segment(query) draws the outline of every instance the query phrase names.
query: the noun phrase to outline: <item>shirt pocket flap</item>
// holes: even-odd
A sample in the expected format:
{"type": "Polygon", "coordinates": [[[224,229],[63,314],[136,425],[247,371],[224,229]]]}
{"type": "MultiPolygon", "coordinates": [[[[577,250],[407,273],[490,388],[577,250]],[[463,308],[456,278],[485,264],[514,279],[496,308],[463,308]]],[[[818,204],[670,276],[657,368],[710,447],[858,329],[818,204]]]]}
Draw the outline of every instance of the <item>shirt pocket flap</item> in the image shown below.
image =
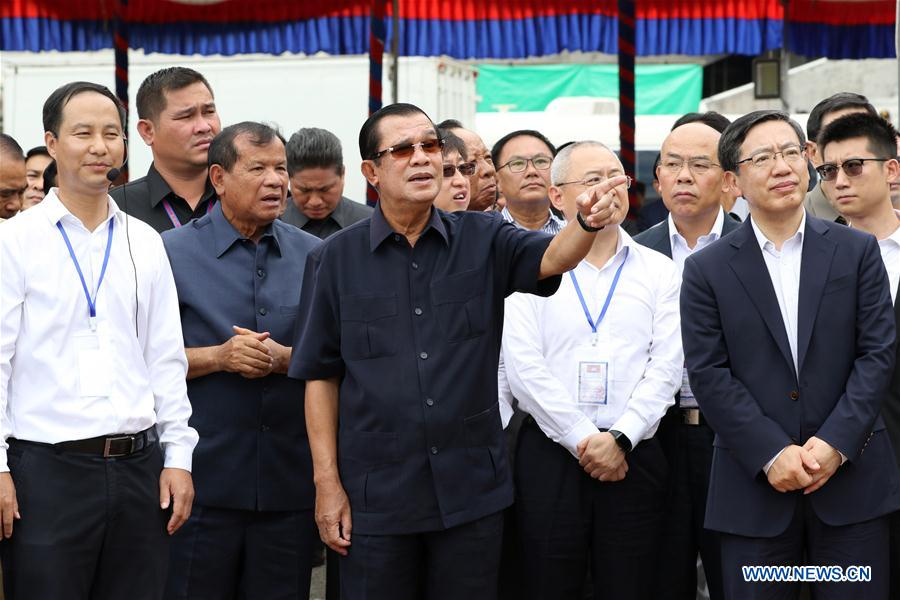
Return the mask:
{"type": "Polygon", "coordinates": [[[434,305],[465,302],[484,293],[484,270],[475,269],[454,274],[437,281],[431,282],[431,289],[434,305]]]}
{"type": "Polygon", "coordinates": [[[346,321],[358,321],[367,322],[398,315],[397,294],[360,294],[343,296],[340,299],[341,320],[346,321]]]}

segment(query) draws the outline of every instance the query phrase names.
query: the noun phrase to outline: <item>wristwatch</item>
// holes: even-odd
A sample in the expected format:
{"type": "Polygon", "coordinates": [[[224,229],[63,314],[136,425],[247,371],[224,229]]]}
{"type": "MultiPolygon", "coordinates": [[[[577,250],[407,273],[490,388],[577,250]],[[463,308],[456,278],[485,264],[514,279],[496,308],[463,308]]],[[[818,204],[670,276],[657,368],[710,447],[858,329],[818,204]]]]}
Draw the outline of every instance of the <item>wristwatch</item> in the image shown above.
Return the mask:
{"type": "Polygon", "coordinates": [[[609,430],[609,432],[613,437],[618,445],[625,453],[629,453],[633,448],[632,442],[629,439],[623,432],[615,430],[609,430]]]}
{"type": "Polygon", "coordinates": [[[593,233],[598,232],[604,229],[603,225],[599,228],[588,225],[581,213],[577,211],[577,220],[582,229],[589,233],[593,233]]]}

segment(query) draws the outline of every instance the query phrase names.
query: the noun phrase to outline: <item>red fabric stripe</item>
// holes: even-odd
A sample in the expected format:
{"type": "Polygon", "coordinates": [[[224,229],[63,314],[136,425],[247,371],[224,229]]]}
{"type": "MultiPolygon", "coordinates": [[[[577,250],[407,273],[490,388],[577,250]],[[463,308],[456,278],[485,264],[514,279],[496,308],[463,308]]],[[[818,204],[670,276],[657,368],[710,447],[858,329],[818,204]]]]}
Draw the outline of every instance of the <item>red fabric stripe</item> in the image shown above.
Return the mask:
{"type": "Polygon", "coordinates": [[[789,3],[788,20],[793,22],[814,23],[837,25],[894,25],[896,16],[896,0],[846,0],[842,1],[816,0],[794,0],[789,3]]]}

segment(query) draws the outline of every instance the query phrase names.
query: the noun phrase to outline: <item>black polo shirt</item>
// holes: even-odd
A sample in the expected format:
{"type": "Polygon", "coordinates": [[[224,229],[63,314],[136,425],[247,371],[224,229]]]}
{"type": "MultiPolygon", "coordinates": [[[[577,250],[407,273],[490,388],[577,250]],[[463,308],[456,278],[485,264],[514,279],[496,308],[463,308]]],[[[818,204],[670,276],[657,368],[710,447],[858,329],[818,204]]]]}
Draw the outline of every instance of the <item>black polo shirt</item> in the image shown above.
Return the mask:
{"type": "Polygon", "coordinates": [[[183,225],[194,219],[205,215],[217,198],[211,182],[207,180],[205,192],[193,211],[187,201],[174,193],[152,163],[146,176],[135,180],[110,191],[110,194],[123,211],[147,223],[159,233],[175,228],[174,224],[165,208],[164,199],[172,209],[177,220],[183,225]]]}
{"type": "Polygon", "coordinates": [[[389,227],[378,206],[371,217],[337,233],[310,253],[304,274],[299,321],[289,375],[302,380],[340,378],[338,451],[341,480],[350,500],[354,531],[366,534],[399,534],[446,529],[496,512],[512,504],[513,492],[498,407],[497,373],[505,297],[517,290],[549,295],[559,287],[559,276],[538,281],[541,260],[552,236],[517,229],[495,213],[461,212],[447,213],[433,208],[430,221],[414,247],[389,227]]]}
{"type": "Polygon", "coordinates": [[[357,222],[370,217],[373,211],[371,207],[355,202],[345,197],[341,198],[333,212],[323,219],[311,219],[304,214],[289,196],[285,211],[280,219],[301,229],[321,239],[325,239],[334,233],[357,222]]]}

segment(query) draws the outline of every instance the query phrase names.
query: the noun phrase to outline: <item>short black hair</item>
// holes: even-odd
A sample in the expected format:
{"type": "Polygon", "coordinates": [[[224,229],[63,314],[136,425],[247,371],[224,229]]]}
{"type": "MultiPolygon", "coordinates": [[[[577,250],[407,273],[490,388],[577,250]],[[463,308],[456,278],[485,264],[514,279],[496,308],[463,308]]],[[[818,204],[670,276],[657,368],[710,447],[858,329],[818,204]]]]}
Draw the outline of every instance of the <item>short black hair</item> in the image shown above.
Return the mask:
{"type": "Polygon", "coordinates": [[[256,146],[265,146],[271,143],[273,139],[277,138],[284,144],[285,140],[278,130],[267,124],[257,122],[245,121],[224,128],[211,142],[208,152],[208,163],[210,167],[215,164],[230,172],[240,157],[235,144],[237,138],[245,134],[249,136],[249,142],[256,146]]]}
{"type": "Polygon", "coordinates": [[[91,92],[97,93],[111,100],[115,104],[122,128],[125,135],[126,110],[118,98],[105,86],[90,82],[76,81],[64,85],[58,88],[48,97],[43,106],[43,122],[44,130],[52,133],[55,137],[59,138],[59,128],[62,122],[63,110],[69,101],[75,96],[82,93],[91,92]]]}
{"type": "Polygon", "coordinates": [[[437,124],[437,128],[446,130],[459,129],[466,129],[463,125],[459,120],[455,119],[446,119],[437,124]]]}
{"type": "Polygon", "coordinates": [[[4,133],[0,133],[0,155],[3,155],[7,159],[17,159],[23,161],[25,160],[22,148],[14,138],[9,135],[4,133]]]}
{"type": "Polygon", "coordinates": [[[55,160],[52,160],[43,171],[43,190],[45,195],[49,194],[52,187],[58,187],[57,178],[57,165],[55,160]]]}
{"type": "Polygon", "coordinates": [[[136,106],[139,119],[144,119],[156,121],[166,106],[165,92],[176,91],[198,82],[202,82],[214,98],[214,95],[210,85],[204,76],[197,71],[186,67],[175,66],[162,69],[153,73],[143,80],[138,90],[136,98],[136,106]]]}
{"type": "Polygon", "coordinates": [[[706,125],[722,134],[731,123],[729,119],[720,113],[713,111],[708,111],[703,113],[695,112],[688,113],[677,119],[672,126],[670,131],[674,131],[674,129],[686,124],[698,122],[706,125]]]}
{"type": "Polygon", "coordinates": [[[723,171],[729,171],[738,172],[740,148],[750,130],[759,124],[770,121],[782,121],[788,123],[796,133],[799,143],[802,147],[806,141],[802,128],[783,111],[771,110],[758,110],[746,114],[738,118],[726,128],[719,140],[718,147],[718,155],[723,171]]]}
{"type": "Polygon", "coordinates": [[[658,177],[657,170],[660,165],[661,161],[661,153],[657,153],[654,162],[652,169],[652,174],[653,180],[657,182],[659,181],[658,177]]]}
{"type": "Polygon", "coordinates": [[[49,151],[47,150],[47,146],[40,146],[34,147],[28,150],[25,156],[26,161],[35,156],[45,156],[50,157],[49,151]]]}
{"type": "Polygon", "coordinates": [[[338,175],[343,175],[345,170],[341,143],[335,134],[325,129],[310,127],[312,128],[301,128],[291,136],[285,147],[286,154],[288,175],[293,176],[296,172],[309,168],[333,168],[338,175]]]}
{"type": "MultiPolygon", "coordinates": [[[[378,130],[378,124],[384,118],[392,116],[408,116],[416,114],[422,114],[433,124],[426,112],[417,106],[407,103],[395,103],[383,107],[368,117],[360,129],[359,138],[359,144],[360,156],[365,160],[375,160],[375,154],[380,150],[381,136],[378,130]]],[[[437,127],[434,132],[437,133],[437,127]]]]}
{"type": "Polygon", "coordinates": [[[873,115],[878,115],[874,107],[865,96],[856,93],[846,92],[839,92],[821,101],[813,107],[809,114],[806,127],[808,139],[815,141],[821,132],[822,122],[823,118],[828,114],[833,112],[850,108],[860,108],[873,115]]]}
{"type": "Polygon", "coordinates": [[[898,133],[890,123],[881,117],[865,113],[851,113],[831,122],[822,130],[817,141],[821,153],[827,144],[855,138],[866,138],[869,151],[875,154],[877,158],[895,158],[897,154],[897,146],[896,141],[898,133]]]}
{"type": "Polygon", "coordinates": [[[443,140],[442,155],[445,156],[452,152],[457,152],[463,161],[468,161],[468,156],[465,144],[462,139],[457,136],[447,129],[439,127],[438,132],[439,137],[443,140]]]}
{"type": "Polygon", "coordinates": [[[555,157],[557,151],[555,146],[551,143],[549,139],[541,133],[535,130],[517,130],[505,135],[496,142],[491,150],[492,160],[495,165],[499,165],[499,158],[505,145],[511,140],[517,137],[526,136],[536,138],[546,145],[550,151],[551,157],[555,157]]]}

